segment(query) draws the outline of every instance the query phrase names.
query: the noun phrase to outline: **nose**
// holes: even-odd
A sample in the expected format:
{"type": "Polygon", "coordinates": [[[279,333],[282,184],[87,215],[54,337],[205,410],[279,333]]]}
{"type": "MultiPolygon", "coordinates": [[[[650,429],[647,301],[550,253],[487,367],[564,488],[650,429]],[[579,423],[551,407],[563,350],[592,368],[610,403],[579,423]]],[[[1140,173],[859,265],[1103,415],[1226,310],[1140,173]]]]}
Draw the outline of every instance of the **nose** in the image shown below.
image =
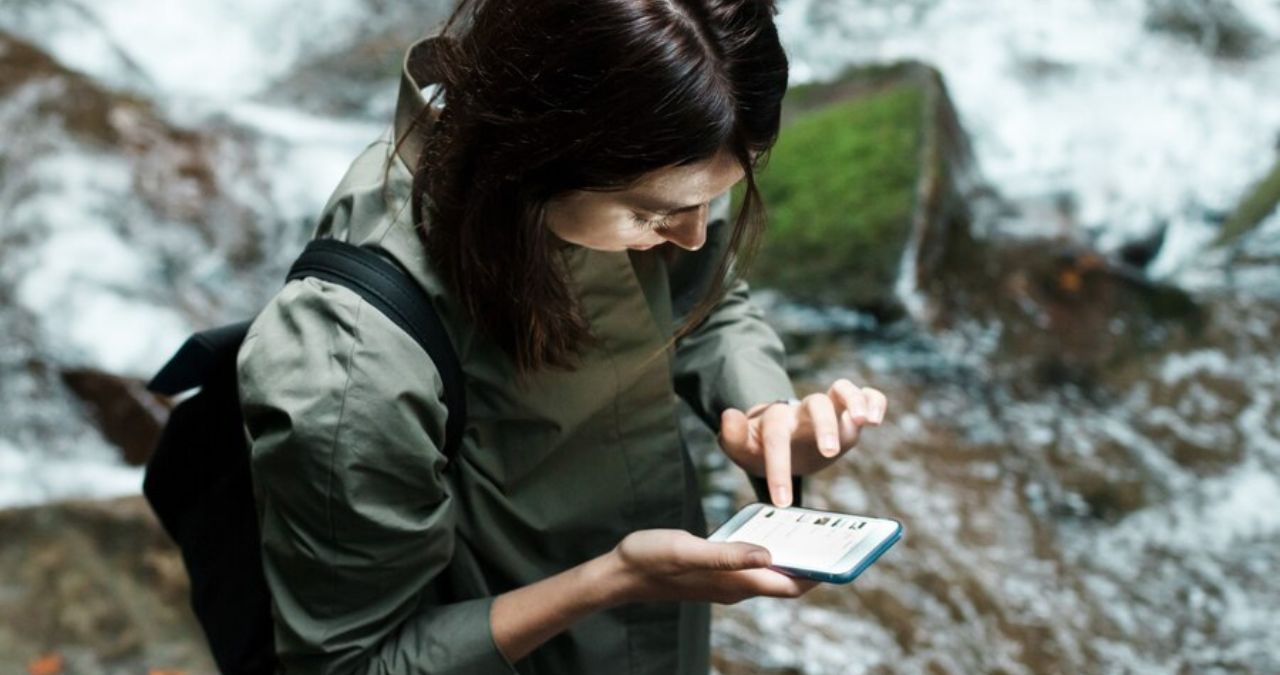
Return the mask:
{"type": "Polygon", "coordinates": [[[680,215],[676,225],[667,229],[663,236],[669,241],[688,250],[698,250],[704,245],[706,238],[706,228],[709,205],[704,203],[699,209],[680,215]]]}

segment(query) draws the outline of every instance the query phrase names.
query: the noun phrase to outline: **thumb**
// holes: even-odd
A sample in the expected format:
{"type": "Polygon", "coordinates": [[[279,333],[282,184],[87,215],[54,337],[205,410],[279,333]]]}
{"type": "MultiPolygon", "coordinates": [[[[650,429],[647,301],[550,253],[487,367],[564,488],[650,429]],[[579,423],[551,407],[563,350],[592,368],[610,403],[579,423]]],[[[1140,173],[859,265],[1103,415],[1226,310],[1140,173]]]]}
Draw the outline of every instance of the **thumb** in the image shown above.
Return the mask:
{"type": "Polygon", "coordinates": [[[694,568],[723,571],[740,570],[765,567],[771,563],[771,555],[766,547],[744,542],[710,542],[703,540],[698,546],[691,546],[685,561],[694,568]]]}

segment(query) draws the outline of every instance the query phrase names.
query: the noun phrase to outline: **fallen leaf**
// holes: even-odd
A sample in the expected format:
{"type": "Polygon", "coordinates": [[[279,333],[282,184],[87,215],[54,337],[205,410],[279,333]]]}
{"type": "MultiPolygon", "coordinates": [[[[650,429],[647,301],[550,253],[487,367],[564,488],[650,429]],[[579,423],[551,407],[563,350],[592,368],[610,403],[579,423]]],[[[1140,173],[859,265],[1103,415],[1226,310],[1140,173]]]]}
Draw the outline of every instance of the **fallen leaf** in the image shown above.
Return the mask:
{"type": "Polygon", "coordinates": [[[60,654],[55,653],[51,653],[36,658],[30,661],[28,665],[28,675],[55,675],[61,672],[62,668],[62,658],[60,654]]]}
{"type": "Polygon", "coordinates": [[[1062,290],[1073,293],[1077,292],[1081,289],[1082,283],[1081,275],[1076,270],[1063,270],[1059,276],[1059,286],[1062,290]]]}

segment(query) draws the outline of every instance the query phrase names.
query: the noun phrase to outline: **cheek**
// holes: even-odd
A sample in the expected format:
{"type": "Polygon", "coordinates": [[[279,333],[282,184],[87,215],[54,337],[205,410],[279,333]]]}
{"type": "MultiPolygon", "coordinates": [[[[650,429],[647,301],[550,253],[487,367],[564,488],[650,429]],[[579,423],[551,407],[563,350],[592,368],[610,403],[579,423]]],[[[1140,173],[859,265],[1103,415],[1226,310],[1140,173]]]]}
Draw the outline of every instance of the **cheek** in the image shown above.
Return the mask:
{"type": "Polygon", "coordinates": [[[558,228],[560,237],[594,248],[618,248],[645,238],[645,233],[641,226],[630,217],[630,212],[606,207],[583,207],[564,211],[558,228]]]}
{"type": "Polygon", "coordinates": [[[584,219],[582,230],[583,235],[604,243],[615,242],[628,243],[644,236],[642,226],[631,218],[629,211],[621,210],[614,208],[602,208],[593,212],[588,218],[584,219]]]}
{"type": "Polygon", "coordinates": [[[577,205],[562,212],[560,227],[564,234],[570,235],[577,239],[591,238],[599,229],[595,224],[600,221],[600,209],[587,205],[577,205]]]}

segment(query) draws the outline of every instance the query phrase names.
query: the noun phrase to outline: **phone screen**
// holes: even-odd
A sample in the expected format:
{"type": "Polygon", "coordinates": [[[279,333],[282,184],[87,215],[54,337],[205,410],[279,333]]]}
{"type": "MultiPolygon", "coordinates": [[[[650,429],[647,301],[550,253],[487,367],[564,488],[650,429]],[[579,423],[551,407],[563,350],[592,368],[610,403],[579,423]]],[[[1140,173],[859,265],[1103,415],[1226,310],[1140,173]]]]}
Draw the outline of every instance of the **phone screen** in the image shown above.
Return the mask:
{"type": "Polygon", "coordinates": [[[773,565],[821,571],[833,571],[834,565],[865,538],[871,529],[868,520],[849,516],[817,513],[770,506],[762,507],[746,522],[724,539],[728,542],[740,541],[761,545],[770,551],[773,565]]]}

